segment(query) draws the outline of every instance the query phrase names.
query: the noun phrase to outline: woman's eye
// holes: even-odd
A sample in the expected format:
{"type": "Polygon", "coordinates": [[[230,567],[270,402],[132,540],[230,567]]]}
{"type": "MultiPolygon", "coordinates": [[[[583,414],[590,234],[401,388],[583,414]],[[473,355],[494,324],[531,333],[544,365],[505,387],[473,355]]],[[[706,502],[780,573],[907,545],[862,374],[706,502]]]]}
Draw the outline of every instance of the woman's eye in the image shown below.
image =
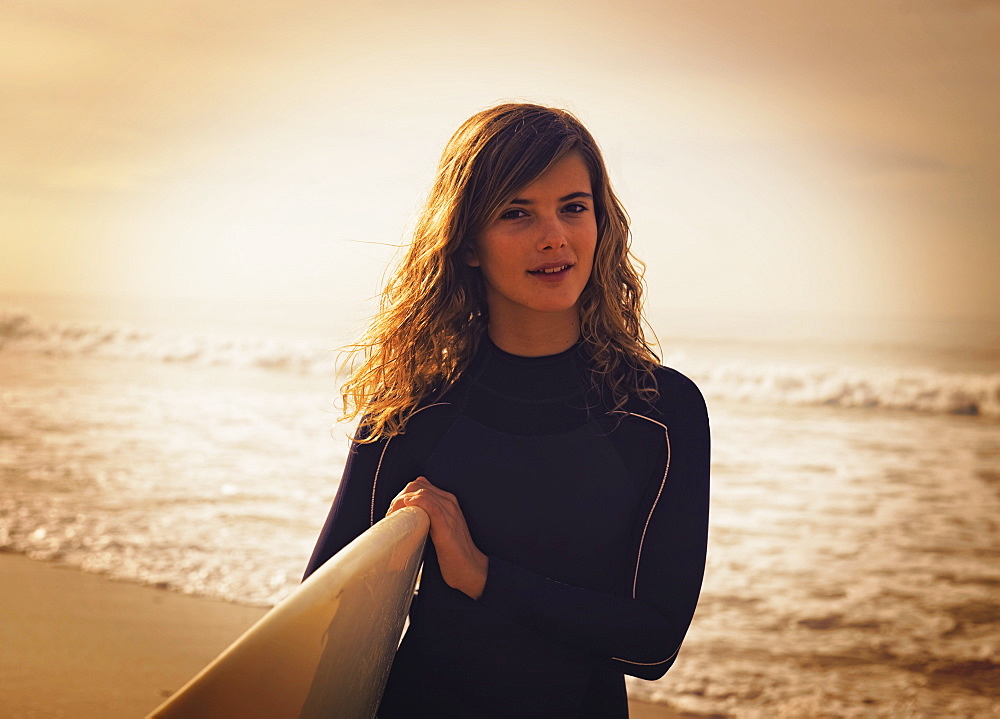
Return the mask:
{"type": "Polygon", "coordinates": [[[580,213],[588,211],[589,208],[585,205],[580,203],[571,203],[564,208],[564,211],[571,213],[580,213]]]}
{"type": "Polygon", "coordinates": [[[517,208],[513,208],[504,212],[499,218],[507,220],[518,219],[527,216],[527,213],[523,210],[517,208]]]}

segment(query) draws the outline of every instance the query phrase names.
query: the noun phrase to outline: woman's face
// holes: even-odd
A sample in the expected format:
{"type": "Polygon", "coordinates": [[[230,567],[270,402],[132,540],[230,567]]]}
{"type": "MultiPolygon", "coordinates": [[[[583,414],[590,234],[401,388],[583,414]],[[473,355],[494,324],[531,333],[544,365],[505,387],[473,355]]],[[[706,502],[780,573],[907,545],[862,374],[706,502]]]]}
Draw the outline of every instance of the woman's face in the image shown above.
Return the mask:
{"type": "Polygon", "coordinates": [[[589,171],[580,155],[572,153],[558,162],[516,195],[480,236],[466,258],[467,264],[480,268],[484,278],[491,321],[532,322],[545,315],[547,319],[566,318],[576,323],[579,315],[579,300],[591,274],[597,240],[597,225],[589,171]]]}

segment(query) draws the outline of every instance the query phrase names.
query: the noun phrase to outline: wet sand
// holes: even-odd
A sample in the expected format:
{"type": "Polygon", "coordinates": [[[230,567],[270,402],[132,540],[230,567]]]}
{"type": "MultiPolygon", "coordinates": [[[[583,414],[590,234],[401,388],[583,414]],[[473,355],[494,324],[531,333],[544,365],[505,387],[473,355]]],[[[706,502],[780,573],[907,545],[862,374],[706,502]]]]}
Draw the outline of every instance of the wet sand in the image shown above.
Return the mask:
{"type": "Polygon", "coordinates": [[[142,717],[180,686],[265,612],[261,609],[190,597],[153,588],[124,583],[14,555],[0,555],[0,576],[4,577],[0,594],[0,676],[4,677],[0,690],[0,717],[40,717],[142,717]]]}
{"type": "MultiPolygon", "coordinates": [[[[265,610],[125,583],[11,554],[0,554],[0,618],[0,716],[12,719],[46,719],[57,717],[84,719],[142,717],[184,683],[260,617],[265,610]]],[[[675,712],[667,706],[633,702],[630,709],[632,719],[669,719],[700,716],[675,712]]]]}

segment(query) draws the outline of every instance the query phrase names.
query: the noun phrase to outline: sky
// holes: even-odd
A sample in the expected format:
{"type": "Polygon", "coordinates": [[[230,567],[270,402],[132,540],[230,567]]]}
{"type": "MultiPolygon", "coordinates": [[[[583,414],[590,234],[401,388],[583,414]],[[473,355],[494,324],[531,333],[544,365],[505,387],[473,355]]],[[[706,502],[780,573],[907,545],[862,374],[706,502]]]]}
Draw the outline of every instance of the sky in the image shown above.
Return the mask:
{"type": "Polygon", "coordinates": [[[912,0],[806,3],[795,0],[670,0],[469,2],[193,0],[13,0],[0,5],[0,291],[237,301],[246,298],[369,308],[430,186],[439,153],[450,134],[470,114],[501,101],[518,100],[565,107],[578,115],[602,144],[614,184],[633,220],[634,252],[647,264],[648,306],[662,317],[795,316],[806,321],[1000,318],[1000,1],[912,0]]]}

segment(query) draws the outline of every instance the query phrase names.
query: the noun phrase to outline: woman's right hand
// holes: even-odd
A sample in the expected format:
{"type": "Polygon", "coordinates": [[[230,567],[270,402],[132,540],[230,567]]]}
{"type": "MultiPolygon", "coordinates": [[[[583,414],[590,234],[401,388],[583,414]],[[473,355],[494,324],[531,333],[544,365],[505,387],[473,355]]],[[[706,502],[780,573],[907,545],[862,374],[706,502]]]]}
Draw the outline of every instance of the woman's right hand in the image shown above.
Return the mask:
{"type": "Polygon", "coordinates": [[[430,535],[435,548],[442,576],[448,585],[461,591],[473,599],[478,599],[484,591],[488,568],[488,557],[477,548],[472,538],[457,498],[452,494],[436,487],[424,477],[419,477],[407,485],[393,500],[386,515],[408,506],[418,507],[427,512],[430,519],[430,535]]]}

